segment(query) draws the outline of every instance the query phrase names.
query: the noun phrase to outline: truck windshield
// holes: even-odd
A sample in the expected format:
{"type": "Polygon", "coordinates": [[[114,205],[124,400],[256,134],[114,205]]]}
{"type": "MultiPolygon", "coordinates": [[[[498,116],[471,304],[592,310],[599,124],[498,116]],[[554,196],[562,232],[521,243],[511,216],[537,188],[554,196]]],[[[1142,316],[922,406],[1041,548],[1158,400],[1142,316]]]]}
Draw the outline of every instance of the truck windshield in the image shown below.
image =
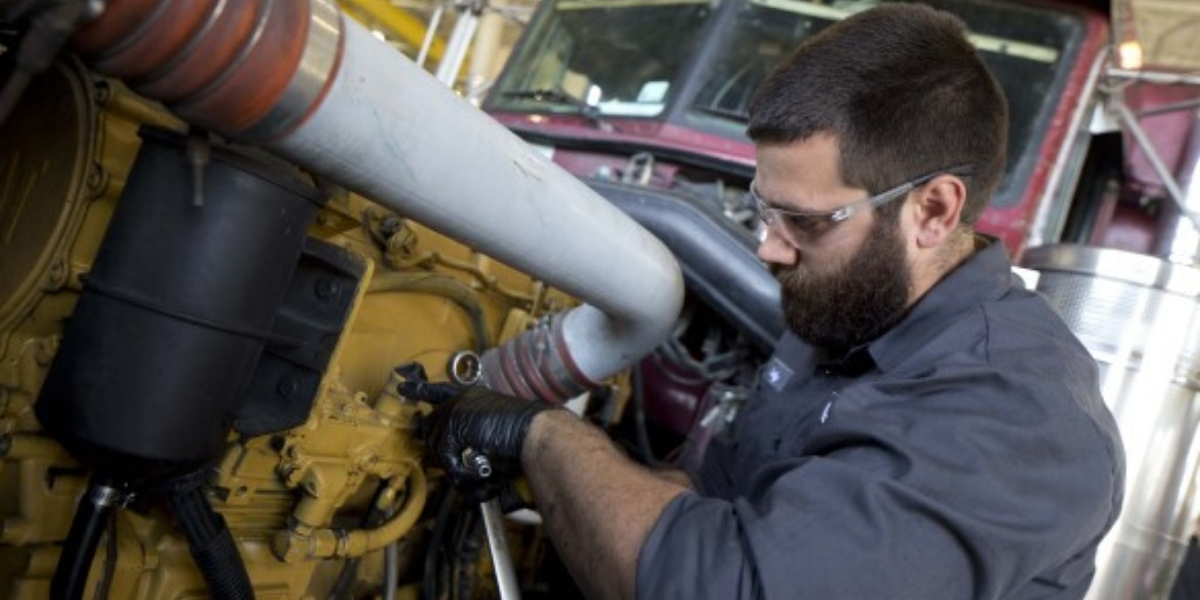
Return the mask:
{"type": "Polygon", "coordinates": [[[491,94],[491,108],[500,110],[577,113],[617,116],[656,116],[664,111],[668,94],[678,82],[682,66],[695,51],[704,22],[715,11],[716,3],[708,0],[555,0],[551,10],[541,10],[522,46],[491,94]]]}
{"type": "MultiPolygon", "coordinates": [[[[1015,4],[966,0],[925,0],[931,5],[956,14],[966,23],[972,41],[1005,90],[1010,110],[1009,173],[1015,169],[1029,146],[1041,141],[1036,132],[1044,128],[1058,99],[1055,86],[1064,63],[1063,58],[1074,40],[1082,37],[1082,26],[1066,14],[1015,4]]],[[[875,5],[878,1],[846,1],[818,4],[801,0],[750,0],[743,5],[729,27],[723,27],[712,63],[689,107],[688,118],[698,127],[728,131],[730,136],[744,131],[750,97],[768,73],[798,44],[838,20],[875,5]]]]}

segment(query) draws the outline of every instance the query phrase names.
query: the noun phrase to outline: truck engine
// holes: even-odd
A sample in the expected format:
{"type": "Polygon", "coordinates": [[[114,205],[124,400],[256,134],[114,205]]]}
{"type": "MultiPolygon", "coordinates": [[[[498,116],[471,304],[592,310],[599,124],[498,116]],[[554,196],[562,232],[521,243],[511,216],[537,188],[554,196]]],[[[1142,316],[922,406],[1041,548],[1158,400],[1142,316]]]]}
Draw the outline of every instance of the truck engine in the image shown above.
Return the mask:
{"type": "MultiPolygon", "coordinates": [[[[618,209],[436,82],[325,0],[251,3],[156,3],[133,0],[99,7],[76,2],[0,2],[5,25],[0,166],[0,586],[7,598],[473,598],[495,594],[480,518],[424,462],[418,426],[430,406],[398,395],[397,382],[417,378],[491,387],[511,394],[571,404],[601,425],[617,423],[631,394],[636,363],[677,331],[684,288],[680,268],[665,246],[618,209]]],[[[545,553],[536,528],[509,525],[521,573],[530,573],[545,553]]]]}

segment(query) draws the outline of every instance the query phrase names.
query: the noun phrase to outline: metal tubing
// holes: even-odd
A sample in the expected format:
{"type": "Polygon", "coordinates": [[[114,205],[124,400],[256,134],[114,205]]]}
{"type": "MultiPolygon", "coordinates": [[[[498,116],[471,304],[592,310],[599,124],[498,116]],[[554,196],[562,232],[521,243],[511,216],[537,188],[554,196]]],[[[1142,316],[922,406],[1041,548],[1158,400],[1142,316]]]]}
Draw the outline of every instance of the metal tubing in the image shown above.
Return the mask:
{"type": "Polygon", "coordinates": [[[1172,85],[1177,84],[1200,85],[1200,76],[1193,73],[1177,73],[1110,68],[1104,73],[1108,76],[1123,79],[1156,84],[1172,85]]]}
{"type": "MultiPolygon", "coordinates": [[[[439,3],[434,10],[429,24],[427,28],[427,33],[420,47],[416,61],[417,67],[423,67],[425,62],[426,58],[430,56],[436,36],[436,32],[445,9],[444,4],[439,3]]],[[[440,56],[434,56],[434,60],[440,60],[440,56]]]]}
{"type": "MultiPolygon", "coordinates": [[[[427,24],[405,10],[400,8],[387,0],[354,0],[353,7],[362,12],[410,45],[420,45],[425,51],[427,56],[439,61],[445,50],[445,42],[437,33],[437,21],[434,20],[427,24]]],[[[436,10],[441,10],[441,4],[436,10]]]]}
{"type": "Polygon", "coordinates": [[[405,483],[408,488],[404,505],[383,524],[375,528],[348,531],[330,528],[315,529],[310,532],[287,531],[278,533],[273,543],[276,556],[285,562],[297,562],[301,560],[332,558],[355,558],[383,548],[396,541],[411,530],[423,510],[427,496],[427,485],[423,470],[414,465],[405,475],[397,475],[392,485],[392,498],[398,483],[405,483]]]}
{"type": "Polygon", "coordinates": [[[503,518],[498,499],[492,499],[481,503],[480,510],[485,526],[489,548],[497,581],[499,596],[500,600],[520,600],[519,586],[509,550],[503,524],[503,518]]]}
{"type": "Polygon", "coordinates": [[[1191,221],[1194,227],[1200,232],[1200,213],[1190,208],[1187,204],[1185,195],[1169,168],[1164,164],[1155,147],[1149,137],[1141,127],[1134,115],[1121,99],[1114,96],[1112,100],[1112,104],[1119,118],[1129,131],[1138,145],[1142,148],[1149,163],[1166,188],[1171,199],[1177,206],[1182,214],[1191,221]]]}
{"type": "Polygon", "coordinates": [[[1087,600],[1164,599],[1184,555],[1200,509],[1194,487],[1200,463],[1200,445],[1195,444],[1200,412],[1200,270],[1144,255],[1114,249],[1071,245],[1053,245],[1030,249],[1023,257],[1023,265],[1040,273],[1037,287],[1096,360],[1102,394],[1119,426],[1126,459],[1125,498],[1121,515],[1098,548],[1095,576],[1087,600]]]}
{"type": "Polygon", "coordinates": [[[448,87],[453,87],[460,71],[480,19],[480,13],[468,8],[460,13],[456,22],[445,52],[438,65],[436,72],[436,78],[448,87]]]}
{"type": "Polygon", "coordinates": [[[668,336],[682,303],[682,276],[677,263],[662,243],[594,192],[355,23],[346,20],[343,62],[321,106],[291,135],[267,145],[275,151],[397,211],[497,259],[540,278],[589,303],[564,315],[563,334],[566,350],[587,380],[599,381],[631,365],[668,336]]]}
{"type": "MultiPolygon", "coordinates": [[[[264,34],[233,46],[216,45],[244,59],[221,66],[221,75],[205,84],[204,97],[177,105],[181,116],[249,143],[258,144],[360,194],[588,302],[563,316],[564,351],[586,380],[599,381],[632,365],[668,336],[683,301],[683,279],[677,262],[660,241],[576,179],[352,20],[343,18],[329,0],[259,0],[269,17],[259,27],[264,34]],[[306,40],[298,49],[291,40],[306,40]],[[260,71],[269,65],[269,78],[260,71]]],[[[115,29],[123,6],[143,7],[148,0],[113,0],[110,10],[97,21],[115,29]]],[[[173,23],[149,10],[154,27],[171,27],[173,23]]],[[[121,47],[121,36],[107,36],[110,46],[121,47]]]]}

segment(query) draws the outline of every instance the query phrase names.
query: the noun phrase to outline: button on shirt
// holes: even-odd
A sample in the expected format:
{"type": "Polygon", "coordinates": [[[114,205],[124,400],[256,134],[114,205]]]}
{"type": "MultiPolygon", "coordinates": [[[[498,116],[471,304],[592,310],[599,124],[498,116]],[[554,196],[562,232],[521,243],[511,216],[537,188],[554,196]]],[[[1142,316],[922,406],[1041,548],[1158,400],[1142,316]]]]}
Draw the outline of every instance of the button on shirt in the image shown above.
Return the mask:
{"type": "Polygon", "coordinates": [[[1125,467],[1117,428],[1099,393],[1096,363],[1044,300],[1017,284],[1002,244],[982,249],[928,292],[898,325],[872,343],[835,362],[789,333],[760,373],[757,393],[727,433],[713,441],[698,472],[691,474],[697,490],[674,498],[657,521],[639,555],[636,590],[640,600],[786,598],[832,600],[1082,599],[1093,575],[1096,545],[1120,512],[1125,467]]]}

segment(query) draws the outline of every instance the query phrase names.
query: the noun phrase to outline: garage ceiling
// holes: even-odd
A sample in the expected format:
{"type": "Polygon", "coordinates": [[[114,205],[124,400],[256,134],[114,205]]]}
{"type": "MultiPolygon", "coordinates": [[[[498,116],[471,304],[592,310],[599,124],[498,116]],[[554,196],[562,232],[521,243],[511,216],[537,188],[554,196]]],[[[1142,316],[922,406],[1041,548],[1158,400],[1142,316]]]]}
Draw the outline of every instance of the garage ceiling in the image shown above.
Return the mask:
{"type": "Polygon", "coordinates": [[[1135,44],[1140,51],[1144,67],[1149,68],[1191,71],[1200,70],[1200,3],[1195,0],[1114,0],[1112,7],[1114,32],[1122,45],[1135,44]]]}

